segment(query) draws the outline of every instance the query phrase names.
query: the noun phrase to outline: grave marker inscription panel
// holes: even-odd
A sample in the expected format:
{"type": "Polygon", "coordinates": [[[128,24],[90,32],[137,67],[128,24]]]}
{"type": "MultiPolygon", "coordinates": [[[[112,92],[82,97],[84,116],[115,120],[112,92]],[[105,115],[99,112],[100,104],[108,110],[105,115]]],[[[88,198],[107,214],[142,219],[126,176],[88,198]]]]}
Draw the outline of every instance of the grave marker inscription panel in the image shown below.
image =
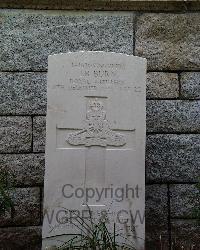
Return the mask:
{"type": "Polygon", "coordinates": [[[85,214],[90,210],[96,222],[106,215],[108,228],[113,231],[113,226],[115,222],[119,242],[123,242],[126,238],[135,245],[136,249],[144,249],[145,227],[144,221],[145,187],[145,106],[146,94],[145,90],[146,70],[146,60],[138,57],[122,54],[107,52],[73,52],[49,56],[48,68],[47,107],[46,152],[44,199],[43,244],[43,248],[53,245],[60,245],[66,234],[78,233],[76,217],[87,219],[85,214]]]}

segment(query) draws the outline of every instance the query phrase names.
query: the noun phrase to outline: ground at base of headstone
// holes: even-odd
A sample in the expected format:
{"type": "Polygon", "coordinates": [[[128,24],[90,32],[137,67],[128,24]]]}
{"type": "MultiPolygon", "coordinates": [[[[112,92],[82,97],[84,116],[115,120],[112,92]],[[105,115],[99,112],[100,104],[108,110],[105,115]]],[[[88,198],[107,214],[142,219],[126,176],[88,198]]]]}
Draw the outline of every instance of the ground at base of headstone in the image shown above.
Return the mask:
{"type": "MultiPolygon", "coordinates": [[[[81,250],[120,250],[118,249],[125,250],[137,250],[134,246],[134,242],[128,241],[128,240],[124,238],[124,243],[120,243],[116,240],[119,236],[116,231],[114,223],[112,232],[109,231],[105,220],[100,220],[97,222],[93,221],[91,217],[89,221],[82,220],[81,218],[80,218],[75,225],[79,228],[80,232],[71,236],[70,239],[68,238],[65,243],[58,247],[54,246],[47,247],[46,250],[81,250]]],[[[66,238],[70,236],[66,235],[66,238]]]]}

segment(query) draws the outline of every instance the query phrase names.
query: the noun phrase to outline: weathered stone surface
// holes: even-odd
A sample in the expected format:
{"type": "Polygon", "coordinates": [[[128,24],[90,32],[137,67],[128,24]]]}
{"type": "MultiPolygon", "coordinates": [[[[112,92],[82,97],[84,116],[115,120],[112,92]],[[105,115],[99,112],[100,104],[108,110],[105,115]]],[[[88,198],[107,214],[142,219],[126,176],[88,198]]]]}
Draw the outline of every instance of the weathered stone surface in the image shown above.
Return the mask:
{"type": "Polygon", "coordinates": [[[0,216],[4,219],[0,221],[0,226],[18,225],[22,226],[27,225],[39,225],[40,223],[40,188],[17,188],[11,191],[10,192],[10,196],[13,203],[13,211],[11,211],[9,217],[7,212],[4,216],[0,216]]]}
{"type": "Polygon", "coordinates": [[[33,151],[36,152],[44,152],[45,150],[45,146],[46,128],[46,117],[44,116],[38,116],[33,118],[33,151]]]}
{"type": "Polygon", "coordinates": [[[106,13],[96,14],[92,12],[83,13],[65,12],[61,13],[58,11],[37,11],[17,10],[13,11],[7,10],[1,10],[0,14],[2,21],[1,25],[2,43],[1,45],[0,70],[44,70],[47,66],[47,56],[52,54],[71,51],[84,50],[95,50],[121,52],[131,54],[133,53],[133,20],[134,14],[130,13],[126,14],[112,14],[106,13]]]}
{"type": "Polygon", "coordinates": [[[43,185],[44,169],[45,162],[43,154],[0,154],[0,171],[4,170],[7,171],[8,175],[8,181],[11,185],[20,186],[28,185],[32,186],[43,185]]]}
{"type": "MultiPolygon", "coordinates": [[[[12,219],[11,208],[9,208],[9,209],[5,211],[0,213],[0,227],[4,226],[8,226],[8,225],[12,224],[12,219]]],[[[1,246],[0,244],[0,248],[1,250],[1,246]]]]}
{"type": "Polygon", "coordinates": [[[184,101],[176,100],[178,101],[166,100],[148,100],[147,103],[147,131],[150,132],[200,132],[200,111],[199,113],[200,105],[200,101],[184,101]]]}
{"type": "Polygon", "coordinates": [[[39,225],[40,223],[40,188],[18,188],[13,192],[12,197],[14,204],[13,223],[16,225],[39,225]]]}
{"type": "Polygon", "coordinates": [[[153,72],[152,72],[151,72],[147,74],[147,98],[177,98],[179,95],[179,89],[178,74],[174,73],[153,72]]]}
{"type": "Polygon", "coordinates": [[[190,218],[194,217],[194,210],[199,207],[200,203],[199,202],[199,198],[200,194],[195,184],[172,184],[174,185],[170,185],[171,208],[171,217],[182,218],[190,218]]]}
{"type": "Polygon", "coordinates": [[[200,72],[186,72],[182,73],[180,78],[181,86],[181,96],[184,98],[189,98],[193,99],[200,98],[200,72]]]}
{"type": "Polygon", "coordinates": [[[8,228],[1,228],[0,231],[0,249],[5,250],[41,250],[41,228],[39,227],[12,227],[8,228]]]}
{"type": "Polygon", "coordinates": [[[195,220],[172,220],[171,232],[172,234],[172,243],[174,247],[173,250],[176,246],[176,249],[181,249],[181,247],[185,250],[199,250],[200,248],[200,236],[199,238],[200,232],[200,227],[195,220]]]}
{"type": "Polygon", "coordinates": [[[146,216],[145,214],[146,220],[146,248],[152,250],[150,249],[154,249],[158,246],[160,238],[161,236],[163,240],[163,249],[168,249],[168,233],[167,220],[168,216],[167,195],[167,186],[165,185],[147,185],[146,188],[146,216]]]}
{"type": "Polygon", "coordinates": [[[41,187],[41,221],[43,221],[44,211],[44,187],[41,187]]]}
{"type": "Polygon", "coordinates": [[[148,64],[148,68],[152,70],[159,70],[166,69],[170,70],[191,69],[200,69],[200,49],[199,45],[200,35],[200,17],[199,13],[188,13],[186,14],[143,14],[138,18],[136,36],[136,46],[135,51],[137,55],[147,58],[148,64]]]}
{"type": "Polygon", "coordinates": [[[29,115],[34,114],[46,114],[46,73],[8,73],[2,72],[4,73],[0,73],[0,85],[1,89],[0,96],[1,101],[0,106],[0,114],[7,115],[12,114],[21,114],[19,115],[27,114],[29,115]]]}
{"type": "Polygon", "coordinates": [[[30,117],[11,116],[13,117],[0,117],[0,153],[4,152],[8,153],[13,152],[27,152],[31,150],[32,130],[32,124],[31,117],[30,117]]]}
{"type": "Polygon", "coordinates": [[[200,170],[200,149],[199,151],[200,143],[200,135],[175,135],[164,134],[160,135],[147,135],[146,152],[146,173],[147,181],[168,182],[191,182],[198,181],[200,170]]]}

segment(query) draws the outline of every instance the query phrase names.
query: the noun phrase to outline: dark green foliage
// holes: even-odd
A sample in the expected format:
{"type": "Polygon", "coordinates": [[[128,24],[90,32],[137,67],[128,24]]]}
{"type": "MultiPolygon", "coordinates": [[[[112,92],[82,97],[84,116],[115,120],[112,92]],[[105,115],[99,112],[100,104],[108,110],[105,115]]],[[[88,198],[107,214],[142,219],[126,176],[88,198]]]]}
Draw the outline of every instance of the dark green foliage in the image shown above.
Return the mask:
{"type": "Polygon", "coordinates": [[[10,195],[11,187],[9,182],[8,184],[8,173],[5,171],[1,171],[0,174],[0,215],[3,215],[5,212],[10,210],[10,209],[13,205],[10,195]]]}

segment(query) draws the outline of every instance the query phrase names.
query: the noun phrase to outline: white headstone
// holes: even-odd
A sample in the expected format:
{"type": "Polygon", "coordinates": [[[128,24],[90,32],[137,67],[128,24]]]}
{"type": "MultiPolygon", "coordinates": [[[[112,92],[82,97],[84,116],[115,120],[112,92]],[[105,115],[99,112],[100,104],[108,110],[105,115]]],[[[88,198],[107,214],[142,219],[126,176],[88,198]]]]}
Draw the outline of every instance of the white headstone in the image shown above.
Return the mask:
{"type": "Polygon", "coordinates": [[[108,228],[112,231],[115,222],[119,243],[126,239],[138,249],[144,249],[145,227],[144,219],[145,199],[145,105],[146,94],[145,90],[146,70],[146,60],[135,56],[106,52],[72,52],[68,53],[49,56],[48,69],[48,84],[47,93],[48,97],[47,114],[45,179],[44,198],[43,245],[43,249],[50,246],[61,244],[61,240],[66,239],[66,234],[77,233],[79,229],[73,219],[86,217],[86,213],[89,209],[97,222],[103,214],[108,216],[108,228]]]}

